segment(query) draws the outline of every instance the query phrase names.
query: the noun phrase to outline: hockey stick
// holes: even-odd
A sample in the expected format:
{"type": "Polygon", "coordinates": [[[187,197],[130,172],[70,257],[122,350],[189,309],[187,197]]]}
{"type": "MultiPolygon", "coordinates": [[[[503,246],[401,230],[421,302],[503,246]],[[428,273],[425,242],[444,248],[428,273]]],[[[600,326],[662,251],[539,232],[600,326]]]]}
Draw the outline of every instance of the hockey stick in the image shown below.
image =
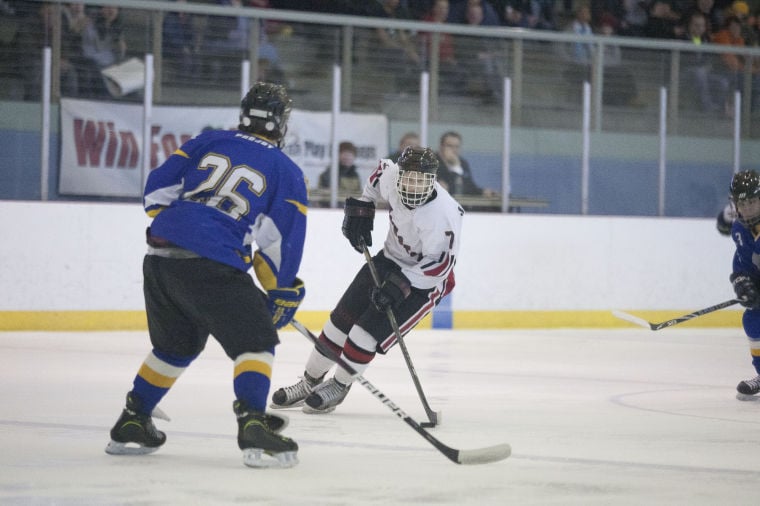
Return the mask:
{"type": "Polygon", "coordinates": [[[458,464],[484,464],[504,460],[511,455],[511,446],[505,443],[483,448],[468,450],[460,450],[447,446],[432,435],[417,422],[408,415],[389,398],[367,380],[356,372],[352,367],[341,358],[325,347],[321,346],[317,337],[297,320],[293,319],[290,324],[303,335],[311,341],[327,356],[350,374],[376,398],[389,408],[394,414],[405,422],[451,461],[458,464]]]}
{"type": "Polygon", "coordinates": [[[734,305],[741,301],[737,299],[731,299],[709,307],[701,309],[689,314],[659,323],[653,323],[621,311],[613,310],[612,313],[615,317],[622,319],[643,327],[648,328],[654,331],[673,326],[703,315],[734,305]]]}
{"type": "MultiPolygon", "coordinates": [[[[418,394],[429,421],[421,423],[422,427],[430,428],[439,424],[443,413],[433,411],[427,401],[409,353],[401,334],[399,327],[392,309],[388,308],[386,313],[393,331],[401,348],[404,358],[418,394]]],[[[376,287],[380,287],[381,281],[367,246],[362,240],[362,250],[376,287]]]]}

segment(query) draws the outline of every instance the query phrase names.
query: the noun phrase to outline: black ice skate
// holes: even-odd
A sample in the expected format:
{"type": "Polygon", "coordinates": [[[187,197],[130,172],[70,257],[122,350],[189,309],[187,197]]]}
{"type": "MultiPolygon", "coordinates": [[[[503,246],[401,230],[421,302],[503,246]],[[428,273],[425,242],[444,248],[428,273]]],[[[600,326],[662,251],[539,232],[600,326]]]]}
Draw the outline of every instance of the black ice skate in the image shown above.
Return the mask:
{"type": "Polygon", "coordinates": [[[311,377],[308,373],[304,372],[304,376],[295,384],[291,386],[281,388],[274,392],[270,406],[272,409],[280,409],[301,406],[312,391],[314,387],[321,383],[324,375],[318,378],[311,377]]]}
{"type": "Polygon", "coordinates": [[[737,399],[742,400],[755,400],[760,401],[760,396],[755,395],[760,393],[760,374],[754,378],[742,381],[737,386],[737,399]]]}
{"type": "Polygon", "coordinates": [[[345,399],[350,389],[351,385],[344,385],[332,378],[331,379],[315,387],[306,399],[303,408],[303,412],[312,414],[321,413],[328,413],[334,411],[337,406],[345,399]]]}
{"type": "Polygon", "coordinates": [[[233,403],[233,409],[237,417],[238,427],[238,444],[243,453],[243,461],[246,466],[257,468],[277,467],[286,468],[295,466],[298,462],[297,456],[298,446],[294,440],[278,434],[289,424],[287,417],[259,412],[250,410],[244,402],[237,400],[233,403]]]}
{"type": "Polygon", "coordinates": [[[110,432],[111,439],[104,452],[113,455],[138,455],[152,453],[165,443],[166,439],[165,433],[158,430],[153,423],[151,415],[140,413],[140,400],[129,392],[126,399],[126,405],[120,417],[110,432]]]}

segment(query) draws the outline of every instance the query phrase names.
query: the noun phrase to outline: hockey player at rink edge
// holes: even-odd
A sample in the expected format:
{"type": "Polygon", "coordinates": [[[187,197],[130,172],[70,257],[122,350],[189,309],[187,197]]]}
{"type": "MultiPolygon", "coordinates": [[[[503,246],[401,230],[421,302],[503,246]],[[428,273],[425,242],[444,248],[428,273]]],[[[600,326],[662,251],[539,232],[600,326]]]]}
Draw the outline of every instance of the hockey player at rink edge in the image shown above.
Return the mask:
{"type": "Polygon", "coordinates": [[[748,338],[753,365],[757,376],[740,382],[737,386],[737,400],[760,400],[760,358],[760,269],[756,260],[760,254],[760,176],[755,170],[746,170],[733,175],[730,187],[730,199],[736,211],[736,216],[731,229],[731,234],[736,246],[730,279],[737,297],[745,308],[742,320],[744,330],[748,338]]]}
{"type": "Polygon", "coordinates": [[[161,415],[157,405],[191,363],[202,353],[209,335],[213,335],[233,363],[234,412],[238,425],[237,441],[245,464],[252,467],[290,467],[297,464],[297,443],[281,433],[289,421],[283,415],[265,413],[276,346],[279,342],[277,330],[290,322],[305,294],[304,283],[296,276],[301,263],[306,227],[307,193],[303,171],[280,150],[292,104],[283,86],[260,82],[255,84],[242,100],[238,129],[207,131],[186,142],[148,176],[144,194],[144,209],[153,220],[147,232],[148,246],[143,265],[145,302],[152,348],[137,373],[120,418],[112,428],[106,452],[115,455],[152,453],[164,444],[167,436],[156,428],[151,417],[161,415]],[[252,266],[267,295],[263,295],[247,272],[252,266]],[[259,247],[252,253],[253,242],[259,247]]]}
{"type": "Polygon", "coordinates": [[[302,407],[303,411],[310,414],[329,413],[345,400],[354,378],[339,366],[328,380],[326,376],[335,362],[320,350],[323,346],[347,362],[359,374],[363,373],[378,353],[385,354],[397,341],[386,310],[391,307],[403,336],[416,325],[454,288],[454,269],[460,245],[460,236],[464,210],[436,180],[439,160],[430,148],[407,147],[396,162],[384,158],[367,180],[360,198],[351,197],[346,200],[342,232],[354,249],[363,253],[363,245],[371,246],[375,204],[388,203],[390,226],[383,248],[372,258],[382,284],[377,288],[366,262],[358,272],[331,313],[306,363],[303,376],[296,384],[275,390],[270,407],[275,408],[302,407]]]}

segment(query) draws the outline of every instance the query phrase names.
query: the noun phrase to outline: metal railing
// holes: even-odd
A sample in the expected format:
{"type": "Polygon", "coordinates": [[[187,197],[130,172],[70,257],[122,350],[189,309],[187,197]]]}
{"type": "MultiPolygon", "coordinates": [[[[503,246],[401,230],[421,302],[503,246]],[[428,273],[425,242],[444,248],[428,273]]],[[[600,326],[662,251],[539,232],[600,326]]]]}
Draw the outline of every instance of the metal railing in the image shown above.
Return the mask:
{"type": "MultiPolygon", "coordinates": [[[[664,116],[668,136],[692,139],[727,139],[737,152],[760,135],[757,126],[757,97],[753,95],[753,75],[740,75],[738,104],[732,104],[734,93],[724,95],[727,108],[716,111],[701,111],[684,60],[698,54],[709,59],[718,74],[722,55],[731,54],[750,60],[760,58],[760,49],[717,45],[694,46],[690,42],[609,36],[582,36],[563,32],[537,31],[500,27],[479,27],[204,4],[137,0],[95,0],[86,2],[86,7],[119,7],[122,21],[121,32],[127,47],[123,57],[152,55],[154,63],[153,101],[158,104],[228,105],[240,99],[241,68],[246,69],[248,82],[261,77],[285,82],[300,108],[326,110],[332,108],[332,68],[337,64],[342,69],[339,101],[342,110],[384,112],[398,129],[409,127],[427,131],[419,107],[424,92],[430,124],[503,128],[501,84],[506,77],[511,84],[509,121],[512,128],[581,132],[585,113],[592,134],[649,135],[659,130],[664,116]],[[376,29],[401,30],[412,35],[422,60],[418,66],[397,62],[376,45],[373,35],[376,29]],[[451,36],[467,75],[453,86],[438,51],[442,38],[451,36]],[[166,43],[167,17],[189,16],[192,38],[189,55],[182,47],[166,43]],[[574,44],[589,44],[593,58],[588,65],[574,63],[569,55],[574,44]],[[245,34],[234,41],[217,36],[222,28],[245,34]],[[465,66],[483,54],[491,59],[488,67],[465,66]],[[591,83],[587,111],[583,111],[583,82],[591,83]],[[419,73],[429,74],[429,89],[421,90],[419,73]],[[619,49],[622,56],[618,62],[609,62],[610,49],[619,49]],[[663,89],[668,110],[661,111],[663,89]]],[[[71,50],[66,41],[66,2],[36,2],[50,5],[52,13],[41,40],[52,49],[51,99],[54,104],[62,97],[96,95],[84,82],[73,92],[65,74],[81,60],[67,61],[71,50]]],[[[34,72],[17,72],[36,66],[41,57],[36,46],[9,45],[2,54],[17,67],[0,71],[6,100],[39,101],[41,88],[34,72]]],[[[500,153],[503,136],[497,131],[491,139],[473,138],[467,144],[472,150],[500,153]]],[[[17,37],[32,25],[29,18],[14,27],[17,37]]],[[[117,100],[143,101],[139,91],[117,100]]],[[[741,162],[728,160],[729,168],[741,162]]]]}

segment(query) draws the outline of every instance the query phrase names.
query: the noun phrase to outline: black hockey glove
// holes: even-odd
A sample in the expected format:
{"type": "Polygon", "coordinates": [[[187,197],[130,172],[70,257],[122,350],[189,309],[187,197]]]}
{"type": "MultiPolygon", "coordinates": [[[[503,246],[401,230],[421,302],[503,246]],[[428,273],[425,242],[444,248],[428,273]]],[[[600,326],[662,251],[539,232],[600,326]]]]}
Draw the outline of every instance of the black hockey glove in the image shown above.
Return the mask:
{"type": "Polygon", "coordinates": [[[352,247],[357,251],[363,253],[362,242],[368,247],[372,245],[372,237],[373,223],[375,212],[375,206],[373,202],[367,202],[351,197],[346,199],[344,211],[344,218],[342,228],[342,233],[349,241],[352,247]]]}
{"type": "Polygon", "coordinates": [[[379,311],[384,312],[388,309],[397,306],[411,294],[411,284],[408,278],[399,271],[394,270],[390,272],[380,286],[373,288],[371,295],[371,300],[373,304],[379,311]]]}
{"type": "Polygon", "coordinates": [[[731,281],[737,297],[740,301],[740,304],[745,307],[751,309],[760,309],[760,293],[755,283],[752,278],[745,274],[738,274],[736,273],[731,275],[731,281]]]}
{"type": "Polygon", "coordinates": [[[287,325],[293,318],[299,306],[305,295],[305,288],[302,280],[296,277],[292,287],[288,288],[279,287],[271,289],[267,292],[269,310],[272,315],[272,320],[276,328],[279,329],[287,325]]]}

